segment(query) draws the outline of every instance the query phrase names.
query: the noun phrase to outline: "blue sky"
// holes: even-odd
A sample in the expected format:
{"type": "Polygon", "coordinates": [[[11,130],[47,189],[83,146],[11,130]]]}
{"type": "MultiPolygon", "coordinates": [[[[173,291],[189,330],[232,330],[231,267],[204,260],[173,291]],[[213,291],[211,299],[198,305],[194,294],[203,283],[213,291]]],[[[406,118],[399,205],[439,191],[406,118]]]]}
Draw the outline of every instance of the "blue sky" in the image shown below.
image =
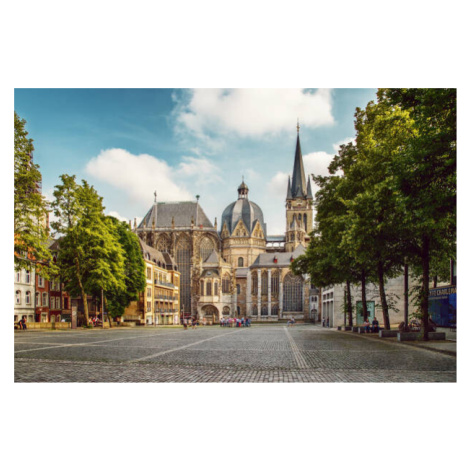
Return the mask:
{"type": "Polygon", "coordinates": [[[103,198],[107,213],[125,220],[141,219],[153,202],[153,191],[157,191],[159,201],[194,200],[196,194],[200,195],[200,203],[211,221],[219,220],[225,207],[237,198],[237,188],[243,176],[250,190],[249,198],[260,205],[264,213],[269,235],[284,233],[284,203],[288,175],[292,173],[296,136],[296,124],[299,117],[302,152],[307,173],[327,174],[327,167],[339,145],[354,138],[354,112],[356,107],[362,107],[375,98],[376,89],[148,89],[15,89],[15,110],[27,123],[27,129],[35,145],[34,160],[39,164],[43,177],[43,193],[50,199],[61,174],[73,174],[92,183],[103,198]]]}

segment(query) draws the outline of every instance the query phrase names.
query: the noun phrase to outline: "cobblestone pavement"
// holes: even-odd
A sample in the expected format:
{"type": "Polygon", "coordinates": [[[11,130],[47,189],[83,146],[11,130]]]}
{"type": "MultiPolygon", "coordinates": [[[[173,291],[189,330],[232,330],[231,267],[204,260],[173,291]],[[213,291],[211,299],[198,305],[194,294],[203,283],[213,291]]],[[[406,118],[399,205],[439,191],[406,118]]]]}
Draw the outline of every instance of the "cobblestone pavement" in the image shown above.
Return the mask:
{"type": "Polygon", "coordinates": [[[176,328],[142,328],[101,330],[35,331],[15,332],[15,382],[456,382],[456,358],[436,352],[355,334],[326,329],[311,325],[297,325],[292,328],[278,325],[262,326],[255,325],[250,328],[231,328],[209,327],[185,330],[176,328]]]}

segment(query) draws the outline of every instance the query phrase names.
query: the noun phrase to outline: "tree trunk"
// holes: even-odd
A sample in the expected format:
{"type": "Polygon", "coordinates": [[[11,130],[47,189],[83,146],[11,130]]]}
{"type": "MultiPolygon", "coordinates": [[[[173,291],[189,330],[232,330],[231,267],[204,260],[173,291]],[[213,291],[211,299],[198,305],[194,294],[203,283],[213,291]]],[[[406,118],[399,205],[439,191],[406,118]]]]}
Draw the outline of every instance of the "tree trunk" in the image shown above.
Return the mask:
{"type": "Polygon", "coordinates": [[[408,264],[405,263],[404,268],[404,320],[405,326],[408,326],[409,317],[408,302],[408,289],[409,291],[408,282],[408,264]]]}
{"type": "Polygon", "coordinates": [[[347,288],[346,292],[347,298],[347,302],[348,322],[348,326],[352,327],[353,323],[352,310],[351,291],[351,285],[349,279],[346,283],[347,288]]]}
{"type": "Polygon", "coordinates": [[[86,325],[88,328],[89,322],[88,306],[87,299],[87,295],[81,281],[80,272],[80,267],[78,258],[75,258],[75,262],[77,271],[77,278],[79,286],[81,293],[84,310],[86,325]]]}
{"type": "MultiPolygon", "coordinates": [[[[111,316],[109,314],[108,306],[107,302],[107,299],[104,295],[104,303],[106,306],[106,310],[108,310],[108,319],[109,327],[112,328],[111,316]]],[[[103,317],[103,325],[104,323],[104,308],[102,313],[103,317]]]]}
{"type": "Polygon", "coordinates": [[[385,283],[384,278],[384,273],[383,264],[380,260],[377,265],[377,270],[379,282],[379,288],[382,307],[383,314],[384,326],[385,330],[390,330],[390,322],[388,308],[384,284],[385,283]]]}
{"type": "Polygon", "coordinates": [[[421,303],[420,301],[422,324],[423,338],[424,342],[429,340],[428,334],[429,328],[428,316],[429,290],[430,273],[429,272],[430,257],[429,252],[429,239],[427,236],[423,236],[422,255],[421,254],[422,265],[422,275],[423,275],[421,291],[421,303]]]}
{"type": "Polygon", "coordinates": [[[361,295],[362,299],[362,307],[364,320],[365,322],[366,317],[368,317],[367,305],[366,292],[366,278],[365,271],[364,268],[361,272],[361,283],[362,291],[361,295]]]}

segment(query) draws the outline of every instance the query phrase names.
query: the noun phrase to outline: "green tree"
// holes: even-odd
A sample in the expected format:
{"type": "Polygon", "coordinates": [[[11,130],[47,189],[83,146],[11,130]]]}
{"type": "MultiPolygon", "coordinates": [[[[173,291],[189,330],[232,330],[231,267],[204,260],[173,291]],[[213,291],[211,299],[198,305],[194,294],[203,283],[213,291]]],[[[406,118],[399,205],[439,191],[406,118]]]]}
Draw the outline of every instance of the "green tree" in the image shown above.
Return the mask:
{"type": "Polygon", "coordinates": [[[40,190],[41,182],[41,175],[38,165],[34,163],[32,155],[34,148],[32,139],[28,137],[28,133],[25,128],[26,123],[15,111],[14,118],[14,263],[16,271],[23,268],[29,270],[33,268],[45,278],[56,273],[55,267],[51,262],[52,258],[48,248],[49,232],[47,203],[40,190]]]}
{"type": "Polygon", "coordinates": [[[124,255],[122,247],[106,223],[103,211],[102,199],[93,187],[83,180],[81,185],[76,183],[75,176],[61,175],[62,184],[56,186],[54,193],[55,200],[52,205],[57,219],[52,225],[55,230],[61,234],[58,262],[61,278],[65,284],[67,292],[82,297],[86,322],[88,325],[89,317],[87,299],[87,294],[98,295],[103,291],[108,292],[125,288],[124,273],[124,255]]]}
{"type": "Polygon", "coordinates": [[[421,272],[421,286],[419,294],[420,315],[422,319],[424,339],[428,339],[428,303],[430,276],[433,260],[441,259],[443,253],[448,254],[449,258],[455,259],[456,245],[456,89],[379,89],[378,98],[380,103],[407,111],[414,122],[414,129],[395,156],[393,170],[396,180],[396,187],[401,193],[406,205],[404,223],[412,229],[409,233],[407,259],[415,272],[421,272]]]}
{"type": "Polygon", "coordinates": [[[107,215],[106,222],[110,230],[114,235],[123,250],[124,256],[124,288],[115,287],[106,291],[106,298],[108,314],[112,317],[115,318],[123,315],[125,309],[131,302],[139,299],[139,293],[145,290],[146,285],[145,266],[137,236],[132,232],[127,223],[119,221],[113,217],[107,215]]]}

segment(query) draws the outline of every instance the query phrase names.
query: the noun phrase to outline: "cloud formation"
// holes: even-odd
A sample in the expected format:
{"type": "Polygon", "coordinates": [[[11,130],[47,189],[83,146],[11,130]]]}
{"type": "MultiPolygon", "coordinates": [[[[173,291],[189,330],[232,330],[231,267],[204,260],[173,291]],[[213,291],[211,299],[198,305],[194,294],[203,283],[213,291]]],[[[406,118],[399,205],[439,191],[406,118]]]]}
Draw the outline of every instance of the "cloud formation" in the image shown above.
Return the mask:
{"type": "Polygon", "coordinates": [[[88,162],[86,166],[86,172],[98,180],[105,182],[125,193],[132,202],[143,203],[148,203],[156,189],[159,201],[174,201],[191,200],[195,197],[184,187],[185,180],[203,178],[212,175],[213,179],[217,177],[217,167],[205,158],[183,157],[181,163],[174,168],[164,161],[148,154],[134,155],[123,149],[114,148],[101,151],[99,155],[88,162]]]}
{"type": "Polygon", "coordinates": [[[179,97],[173,96],[177,103],[175,114],[178,129],[187,131],[208,144],[210,140],[209,134],[217,133],[221,134],[236,133],[238,137],[248,137],[257,138],[287,130],[291,131],[298,117],[302,126],[313,128],[333,124],[331,89],[319,89],[315,91],[308,91],[301,89],[193,89],[179,97]]]}

